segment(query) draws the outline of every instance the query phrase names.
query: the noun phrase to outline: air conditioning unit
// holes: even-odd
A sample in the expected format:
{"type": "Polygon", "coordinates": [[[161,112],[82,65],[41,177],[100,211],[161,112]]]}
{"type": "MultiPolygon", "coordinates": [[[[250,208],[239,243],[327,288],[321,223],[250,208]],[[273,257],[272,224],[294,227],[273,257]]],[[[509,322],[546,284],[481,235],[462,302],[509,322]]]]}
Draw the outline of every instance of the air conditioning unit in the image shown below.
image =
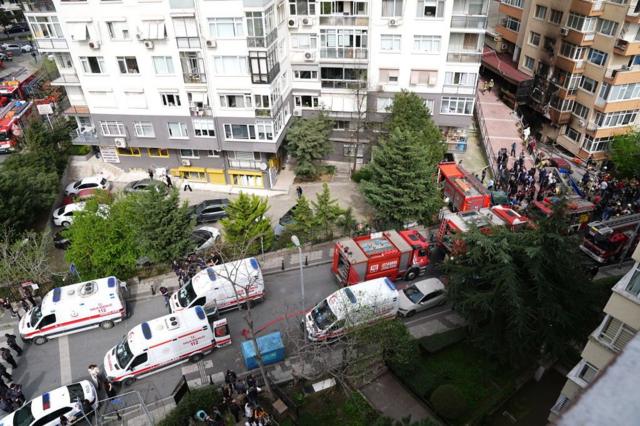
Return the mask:
{"type": "Polygon", "coordinates": [[[302,115],[302,110],[300,109],[294,109],[293,111],[293,115],[299,117],[303,116],[302,115]]]}
{"type": "Polygon", "coordinates": [[[500,42],[502,38],[500,35],[495,35],[497,36],[493,36],[493,41],[496,42],[500,42]]]}
{"type": "Polygon", "coordinates": [[[147,40],[145,41],[144,42],[144,46],[148,49],[152,49],[154,48],[154,44],[153,41],[147,40]]]}
{"type": "Polygon", "coordinates": [[[566,27],[562,27],[560,30],[561,37],[562,36],[567,36],[569,32],[569,28],[566,27]]]}
{"type": "Polygon", "coordinates": [[[304,53],[304,57],[305,61],[314,61],[315,59],[315,53],[312,51],[307,51],[304,53]]]}
{"type": "Polygon", "coordinates": [[[291,28],[298,28],[298,20],[295,18],[289,18],[288,23],[288,27],[291,28]]]}
{"type": "Polygon", "coordinates": [[[114,143],[117,148],[126,148],[127,146],[126,139],[124,138],[114,138],[114,143]]]}
{"type": "Polygon", "coordinates": [[[89,40],[88,46],[93,49],[99,49],[100,47],[100,41],[95,40],[91,40],[90,42],[89,40]]]}
{"type": "Polygon", "coordinates": [[[309,26],[313,25],[313,19],[308,17],[306,17],[302,19],[302,25],[305,26],[309,26]]]}
{"type": "Polygon", "coordinates": [[[186,160],[185,159],[181,160],[181,165],[184,166],[191,166],[191,164],[190,160],[186,160]]]}
{"type": "Polygon", "coordinates": [[[399,18],[393,18],[388,20],[388,25],[392,27],[399,26],[402,22],[403,21],[399,18]]]}
{"type": "Polygon", "coordinates": [[[215,48],[217,47],[217,43],[216,40],[210,39],[208,40],[206,40],[206,46],[209,48],[215,48]]]}
{"type": "Polygon", "coordinates": [[[586,125],[586,124],[585,120],[581,119],[579,119],[578,122],[580,127],[585,127],[586,125]]]}

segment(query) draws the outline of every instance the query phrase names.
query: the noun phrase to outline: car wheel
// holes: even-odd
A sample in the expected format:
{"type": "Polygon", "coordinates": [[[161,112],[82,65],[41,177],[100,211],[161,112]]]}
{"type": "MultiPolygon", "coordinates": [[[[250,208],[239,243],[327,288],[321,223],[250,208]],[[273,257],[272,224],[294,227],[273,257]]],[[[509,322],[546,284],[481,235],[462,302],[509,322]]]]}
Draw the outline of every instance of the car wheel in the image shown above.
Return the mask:
{"type": "Polygon", "coordinates": [[[61,226],[66,228],[70,226],[70,222],[68,221],[63,221],[61,224],[61,226]]]}
{"type": "Polygon", "coordinates": [[[194,354],[189,357],[189,361],[192,363],[196,363],[200,361],[203,357],[203,355],[199,353],[195,354],[194,354]]]}
{"type": "Polygon", "coordinates": [[[407,312],[405,316],[407,317],[411,317],[415,315],[416,313],[416,311],[415,310],[411,310],[407,312]]]}
{"type": "Polygon", "coordinates": [[[123,385],[126,387],[131,386],[136,380],[137,379],[133,377],[129,377],[123,381],[123,385]]]}
{"type": "Polygon", "coordinates": [[[113,321],[109,320],[107,320],[100,323],[100,327],[103,329],[110,329],[114,327],[114,325],[113,321]]]}
{"type": "Polygon", "coordinates": [[[34,344],[38,345],[42,345],[46,343],[48,340],[46,337],[42,336],[38,336],[32,340],[34,344]]]}
{"type": "Polygon", "coordinates": [[[416,268],[411,268],[405,275],[405,280],[410,281],[414,280],[418,275],[419,274],[419,270],[416,268]]]}

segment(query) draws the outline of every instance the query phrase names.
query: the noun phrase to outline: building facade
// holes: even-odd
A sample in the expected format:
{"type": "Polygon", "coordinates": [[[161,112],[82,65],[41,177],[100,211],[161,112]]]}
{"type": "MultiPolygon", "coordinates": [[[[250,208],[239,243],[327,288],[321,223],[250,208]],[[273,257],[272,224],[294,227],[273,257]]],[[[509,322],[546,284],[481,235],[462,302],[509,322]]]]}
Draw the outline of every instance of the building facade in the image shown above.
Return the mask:
{"type": "Polygon", "coordinates": [[[555,424],[569,407],[580,395],[618,355],[640,330],[640,245],[632,256],[635,262],[630,271],[613,286],[611,296],[604,308],[604,317],[601,323],[590,336],[581,354],[582,360],[567,374],[567,381],[549,415],[549,421],[555,424]]]}
{"type": "Polygon", "coordinates": [[[613,136],[628,132],[637,124],[640,104],[640,5],[637,0],[501,0],[497,5],[498,21],[489,40],[498,51],[508,53],[518,69],[532,77],[533,83],[526,104],[538,113],[543,123],[542,135],[584,160],[591,155],[597,160],[604,159],[613,136]]]}
{"type": "Polygon", "coordinates": [[[277,179],[282,159],[286,130],[293,117],[313,115],[324,109],[334,121],[333,148],[329,161],[365,162],[377,133],[361,123],[382,121],[395,93],[405,88],[420,94],[454,148],[463,148],[472,117],[475,91],[487,16],[488,0],[382,0],[378,1],[270,0],[32,0],[23,5],[38,49],[54,58],[61,75],[53,83],[65,87],[71,106],[66,112],[79,123],[74,143],[99,147],[102,159],[124,169],[164,168],[176,175],[198,181],[257,188],[271,188],[277,179]]]}

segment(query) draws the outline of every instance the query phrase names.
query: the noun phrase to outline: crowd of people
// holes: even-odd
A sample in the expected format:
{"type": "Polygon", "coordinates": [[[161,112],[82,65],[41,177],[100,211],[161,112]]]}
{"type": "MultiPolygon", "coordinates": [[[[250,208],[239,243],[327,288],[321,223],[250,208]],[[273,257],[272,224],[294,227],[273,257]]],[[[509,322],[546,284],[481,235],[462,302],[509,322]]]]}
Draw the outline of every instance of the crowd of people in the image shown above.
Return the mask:
{"type": "Polygon", "coordinates": [[[640,182],[636,179],[618,179],[608,172],[606,166],[598,170],[592,168],[588,169],[581,181],[580,185],[585,194],[585,197],[596,205],[595,218],[602,220],[607,220],[613,217],[631,214],[640,213],[640,182]]]}
{"type": "MultiPolygon", "coordinates": [[[[18,409],[25,402],[25,398],[22,392],[22,386],[14,382],[12,376],[7,370],[5,364],[0,364],[0,409],[6,413],[10,413],[18,409]]],[[[15,370],[18,366],[17,363],[10,349],[4,347],[0,349],[0,357],[15,370]]],[[[18,356],[22,355],[22,349],[17,343],[17,336],[7,333],[5,335],[7,344],[11,349],[15,351],[18,356]]]]}

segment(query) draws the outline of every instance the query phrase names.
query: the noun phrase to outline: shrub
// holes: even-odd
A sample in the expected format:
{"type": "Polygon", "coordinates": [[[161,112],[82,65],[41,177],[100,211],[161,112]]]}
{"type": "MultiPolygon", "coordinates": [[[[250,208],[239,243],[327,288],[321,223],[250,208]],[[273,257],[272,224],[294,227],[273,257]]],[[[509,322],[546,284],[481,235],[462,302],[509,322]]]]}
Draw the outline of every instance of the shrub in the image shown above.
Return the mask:
{"type": "Polygon", "coordinates": [[[368,167],[364,166],[352,173],[351,178],[355,183],[359,183],[362,180],[370,180],[371,178],[371,171],[368,167]]]}
{"type": "Polygon", "coordinates": [[[430,401],[435,411],[441,416],[449,420],[454,420],[463,417],[468,409],[466,401],[456,386],[449,384],[444,384],[435,389],[431,396],[430,401]]]}
{"type": "Polygon", "coordinates": [[[202,388],[192,390],[186,394],[177,406],[163,419],[158,424],[158,426],[182,426],[188,423],[188,419],[193,417],[198,410],[203,410],[210,414],[213,406],[221,403],[221,396],[215,386],[207,386],[202,388]]]}

